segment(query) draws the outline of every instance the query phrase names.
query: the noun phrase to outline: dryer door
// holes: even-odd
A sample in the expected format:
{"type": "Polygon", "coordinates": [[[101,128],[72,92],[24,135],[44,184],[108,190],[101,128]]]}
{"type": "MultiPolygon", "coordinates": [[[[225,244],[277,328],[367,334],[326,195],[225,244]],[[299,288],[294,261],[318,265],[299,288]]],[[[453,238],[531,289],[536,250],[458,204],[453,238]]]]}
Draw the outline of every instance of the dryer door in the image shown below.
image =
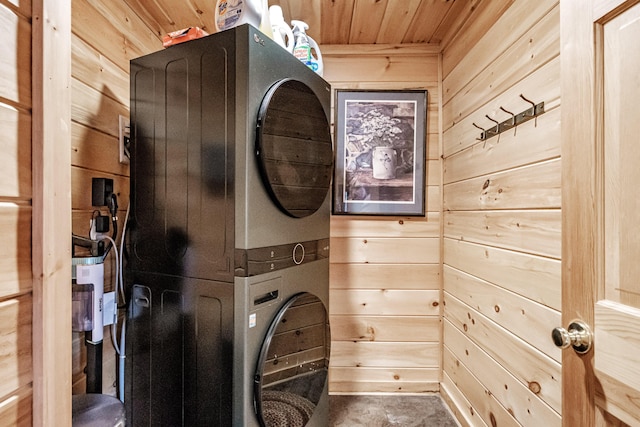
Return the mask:
{"type": "Polygon", "coordinates": [[[330,352],[330,338],[329,317],[325,306],[318,297],[310,293],[304,292],[293,296],[278,312],[269,328],[259,356],[254,385],[254,400],[256,413],[261,425],[265,427],[287,426],[302,427],[307,424],[320,400],[326,387],[330,352]]]}
{"type": "Polygon", "coordinates": [[[263,180],[273,200],[280,209],[289,216],[300,218],[313,214],[323,204],[330,187],[333,164],[333,153],[329,123],[321,102],[312,90],[303,82],[291,79],[286,79],[278,82],[271,87],[262,101],[258,115],[256,150],[263,180]]]}

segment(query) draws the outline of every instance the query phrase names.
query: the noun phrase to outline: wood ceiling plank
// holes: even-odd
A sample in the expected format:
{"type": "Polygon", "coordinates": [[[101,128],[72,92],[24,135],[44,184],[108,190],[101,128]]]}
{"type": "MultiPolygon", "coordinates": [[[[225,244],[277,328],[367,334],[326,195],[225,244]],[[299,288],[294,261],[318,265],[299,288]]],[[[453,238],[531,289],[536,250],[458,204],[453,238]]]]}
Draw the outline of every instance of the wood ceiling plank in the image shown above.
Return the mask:
{"type": "MultiPolygon", "coordinates": [[[[479,7],[487,0],[407,0],[403,2],[384,0],[269,0],[269,5],[279,5],[282,9],[286,23],[294,19],[305,21],[309,26],[308,34],[321,45],[346,44],[370,44],[427,43],[438,45],[442,40],[450,41],[477,15],[479,7]]],[[[196,25],[211,33],[215,32],[214,16],[215,9],[213,0],[123,0],[149,28],[160,37],[168,32],[196,25]]],[[[514,0],[501,0],[496,3],[505,4],[514,0]]]]}
{"type": "Polygon", "coordinates": [[[340,1],[332,0],[322,2],[321,13],[321,39],[320,44],[345,44],[349,39],[352,17],[354,6],[354,0],[344,0],[340,1]]]}
{"type": "Polygon", "coordinates": [[[354,44],[368,44],[376,42],[378,30],[381,26],[387,6],[388,0],[355,0],[355,3],[352,16],[351,28],[349,38],[349,43],[354,44]]]}
{"type": "Polygon", "coordinates": [[[482,0],[470,0],[468,1],[455,1],[433,34],[432,39],[437,40],[442,45],[443,49],[451,40],[470,17],[473,11],[477,9],[478,5],[482,0]]]}
{"type": "Polygon", "coordinates": [[[401,43],[407,30],[416,15],[416,12],[423,0],[406,0],[406,1],[389,4],[386,10],[376,38],[376,43],[401,43]]]}
{"type": "MultiPolygon", "coordinates": [[[[210,34],[216,32],[215,21],[215,3],[211,0],[186,0],[191,10],[193,10],[199,17],[200,21],[203,26],[199,27],[206,31],[210,34]]],[[[186,27],[190,25],[184,26],[186,27]]]]}
{"type": "Polygon", "coordinates": [[[293,20],[299,20],[308,24],[309,28],[306,33],[315,40],[319,44],[323,44],[322,37],[321,13],[322,5],[322,0],[312,0],[303,2],[299,0],[269,0],[269,6],[279,5],[282,9],[285,22],[289,23],[293,20]]]}
{"type": "Polygon", "coordinates": [[[413,19],[410,23],[401,43],[431,43],[438,44],[441,40],[435,36],[443,20],[455,6],[460,7],[463,2],[458,2],[447,0],[422,0],[413,17],[413,19]]]}

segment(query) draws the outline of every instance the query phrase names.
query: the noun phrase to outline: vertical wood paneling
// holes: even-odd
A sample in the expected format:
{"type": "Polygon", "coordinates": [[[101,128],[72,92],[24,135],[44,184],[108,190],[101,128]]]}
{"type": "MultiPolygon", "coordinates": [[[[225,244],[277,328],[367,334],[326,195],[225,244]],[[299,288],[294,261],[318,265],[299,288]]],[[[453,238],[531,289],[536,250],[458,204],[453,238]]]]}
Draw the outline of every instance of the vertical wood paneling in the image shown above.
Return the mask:
{"type": "Polygon", "coordinates": [[[70,164],[71,95],[69,90],[71,75],[71,2],[67,0],[34,0],[32,21],[33,31],[32,43],[33,49],[32,75],[33,83],[32,106],[33,122],[32,145],[33,219],[32,223],[33,319],[33,425],[71,425],[71,316],[71,243],[69,239],[71,233],[70,164]]]}
{"type": "Polygon", "coordinates": [[[449,402],[458,406],[454,411],[462,423],[474,425],[561,426],[561,383],[560,352],[549,339],[550,330],[560,322],[561,192],[560,127],[559,8],[557,0],[546,0],[532,4],[520,1],[491,4],[500,18],[491,22],[481,19],[461,28],[462,34],[448,38],[443,51],[443,188],[444,336],[443,390],[449,402]],[[528,107],[519,94],[545,104],[546,113],[537,119],[485,141],[477,141],[481,131],[472,124],[487,128],[494,125],[485,116],[501,121],[510,118],[499,107],[518,113],[528,107]]]}
{"type": "Polygon", "coordinates": [[[445,30],[449,24],[458,14],[458,10],[465,5],[472,2],[455,2],[453,3],[436,0],[422,0],[414,15],[410,25],[406,28],[406,32],[402,43],[430,43],[437,47],[441,40],[441,35],[445,30]]]}
{"type": "Polygon", "coordinates": [[[376,42],[379,28],[381,27],[387,6],[388,0],[360,0],[355,2],[351,22],[351,27],[349,37],[349,44],[372,44],[376,42]]]}
{"type": "Polygon", "coordinates": [[[404,2],[393,4],[387,9],[377,33],[376,43],[390,43],[388,44],[400,43],[403,41],[406,31],[411,23],[422,0],[405,0],[404,2]]]}
{"type": "Polygon", "coordinates": [[[337,44],[349,39],[351,19],[344,18],[351,16],[353,9],[355,0],[344,0],[340,1],[322,2],[321,8],[321,32],[323,36],[321,42],[324,44],[337,44]]]}
{"type": "Polygon", "coordinates": [[[332,337],[332,353],[330,373],[330,392],[414,392],[437,391],[439,387],[438,374],[440,366],[440,250],[441,164],[439,158],[439,124],[438,55],[436,50],[410,45],[356,45],[350,46],[331,46],[324,51],[325,77],[335,89],[383,90],[388,89],[425,89],[429,90],[427,126],[427,215],[421,218],[333,216],[331,223],[330,311],[336,332],[332,337]]]}

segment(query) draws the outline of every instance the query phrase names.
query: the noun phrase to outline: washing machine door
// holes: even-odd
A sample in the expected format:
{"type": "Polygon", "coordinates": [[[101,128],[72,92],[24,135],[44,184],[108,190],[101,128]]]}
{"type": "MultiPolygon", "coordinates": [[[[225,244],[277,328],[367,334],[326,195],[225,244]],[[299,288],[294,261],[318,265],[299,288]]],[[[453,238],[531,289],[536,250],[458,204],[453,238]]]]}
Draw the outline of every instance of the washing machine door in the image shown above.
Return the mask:
{"type": "Polygon", "coordinates": [[[278,312],[269,328],[259,355],[254,387],[254,400],[256,413],[261,425],[265,427],[287,426],[292,427],[304,427],[311,418],[324,392],[327,379],[330,351],[330,338],[329,317],[325,306],[318,297],[310,293],[304,292],[293,296],[278,312]]]}
{"type": "Polygon", "coordinates": [[[287,215],[298,218],[306,217],[317,211],[323,203],[330,187],[333,164],[333,151],[329,123],[321,102],[310,87],[300,81],[289,78],[278,82],[271,87],[263,99],[259,110],[256,137],[256,150],[263,180],[267,189],[275,204],[287,215]]]}

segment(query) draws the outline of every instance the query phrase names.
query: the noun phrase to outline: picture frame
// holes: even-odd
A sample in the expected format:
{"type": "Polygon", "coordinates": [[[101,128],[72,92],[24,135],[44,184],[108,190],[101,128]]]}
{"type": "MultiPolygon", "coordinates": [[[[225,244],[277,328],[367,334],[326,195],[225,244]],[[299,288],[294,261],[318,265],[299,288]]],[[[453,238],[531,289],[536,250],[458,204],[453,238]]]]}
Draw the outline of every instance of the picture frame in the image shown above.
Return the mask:
{"type": "Polygon", "coordinates": [[[333,192],[333,215],[370,215],[425,216],[425,174],[427,90],[381,90],[377,91],[345,90],[335,90],[335,160],[333,192]]]}

